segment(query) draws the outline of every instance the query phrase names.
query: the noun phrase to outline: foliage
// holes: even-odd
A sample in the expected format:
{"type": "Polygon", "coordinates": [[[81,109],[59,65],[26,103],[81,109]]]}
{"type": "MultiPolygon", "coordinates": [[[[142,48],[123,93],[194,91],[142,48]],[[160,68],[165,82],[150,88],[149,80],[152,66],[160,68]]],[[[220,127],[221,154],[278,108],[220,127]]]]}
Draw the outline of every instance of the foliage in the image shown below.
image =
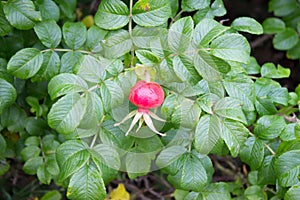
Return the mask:
{"type": "MultiPolygon", "coordinates": [[[[299,192],[300,148],[300,123],[294,113],[299,111],[300,91],[290,92],[278,83],[276,79],[288,77],[290,73],[289,69],[269,63],[259,66],[254,58],[250,56],[251,50],[249,43],[243,33],[258,34],[267,33],[276,34],[273,41],[275,48],[288,51],[288,55],[296,55],[297,49],[299,25],[292,14],[299,14],[296,0],[270,0],[270,8],[276,15],[286,17],[282,20],[278,18],[267,19],[262,26],[254,19],[246,17],[236,18],[228,27],[214,19],[227,13],[221,0],[181,0],[144,0],[125,2],[118,0],[103,0],[94,18],[95,24],[87,29],[84,23],[75,21],[76,0],[61,1],[45,0],[7,0],[0,4],[0,165],[0,176],[9,171],[11,158],[24,162],[23,171],[30,175],[35,175],[42,184],[54,183],[65,188],[68,199],[104,199],[106,195],[106,185],[124,171],[132,179],[159,169],[175,189],[174,197],[178,199],[297,199],[299,192]],[[166,95],[163,105],[154,112],[168,122],[155,122],[155,127],[168,135],[162,138],[154,133],[146,126],[125,136],[130,120],[119,127],[113,125],[136,108],[127,99],[130,89],[143,75],[144,70],[150,71],[151,78],[163,87],[166,95]],[[236,182],[213,182],[213,177],[216,163],[212,163],[211,155],[238,158],[249,167],[248,176],[235,175],[236,182]]],[[[43,199],[62,198],[57,191],[49,191],[43,199]]]]}

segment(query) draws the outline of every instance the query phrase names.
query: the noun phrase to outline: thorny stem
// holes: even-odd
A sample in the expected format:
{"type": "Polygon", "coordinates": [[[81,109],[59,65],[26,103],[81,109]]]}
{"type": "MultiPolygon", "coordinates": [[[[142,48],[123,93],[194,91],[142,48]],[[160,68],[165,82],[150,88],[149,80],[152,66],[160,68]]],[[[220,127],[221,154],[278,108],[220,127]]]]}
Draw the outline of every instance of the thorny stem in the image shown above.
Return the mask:
{"type": "MultiPolygon", "coordinates": [[[[133,0],[130,0],[130,5],[129,7],[130,11],[129,18],[129,22],[128,29],[131,40],[133,41],[132,30],[132,12],[133,4],[133,0]]],[[[131,68],[134,64],[134,48],[132,45],[131,52],[131,64],[130,62],[131,68]]]]}

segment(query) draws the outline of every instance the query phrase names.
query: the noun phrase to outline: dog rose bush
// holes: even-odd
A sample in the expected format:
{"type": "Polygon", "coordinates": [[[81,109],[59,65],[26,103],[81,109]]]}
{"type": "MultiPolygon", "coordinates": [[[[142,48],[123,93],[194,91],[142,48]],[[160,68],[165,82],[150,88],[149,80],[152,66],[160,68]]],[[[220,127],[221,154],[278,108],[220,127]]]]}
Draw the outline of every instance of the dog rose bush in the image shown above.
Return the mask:
{"type": "Polygon", "coordinates": [[[88,28],[76,18],[77,0],[62,1],[58,0],[7,0],[0,3],[0,175],[8,173],[12,158],[24,164],[22,168],[26,174],[36,176],[39,182],[46,185],[53,183],[66,189],[67,199],[105,199],[107,190],[106,186],[124,172],[132,179],[158,170],[167,177],[167,181],[175,188],[174,199],[285,199],[290,200],[297,199],[300,193],[299,173],[300,167],[300,123],[298,119],[300,92],[289,91],[277,81],[290,76],[290,69],[269,62],[260,66],[251,54],[251,48],[245,34],[263,35],[263,27],[254,18],[240,17],[223,25],[222,17],[227,13],[222,0],[142,0],[136,1],[102,0],[94,17],[94,25],[88,28]],[[155,82],[162,87],[164,99],[162,105],[145,107],[151,109],[144,122],[131,127],[132,118],[114,126],[139,107],[129,96],[132,88],[142,81],[155,82]],[[235,182],[212,181],[216,169],[226,169],[213,161],[214,156],[239,159],[244,173],[233,174],[235,182]],[[149,126],[148,116],[154,119],[149,126]],[[156,131],[166,136],[158,135],[156,131]]]}

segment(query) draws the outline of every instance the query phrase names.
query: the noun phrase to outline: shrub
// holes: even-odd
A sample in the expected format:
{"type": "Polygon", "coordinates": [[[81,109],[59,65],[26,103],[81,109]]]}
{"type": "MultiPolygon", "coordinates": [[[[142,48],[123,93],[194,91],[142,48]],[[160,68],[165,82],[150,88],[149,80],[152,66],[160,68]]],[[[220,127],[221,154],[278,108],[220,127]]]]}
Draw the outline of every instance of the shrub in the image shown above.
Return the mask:
{"type": "MultiPolygon", "coordinates": [[[[249,43],[243,33],[257,34],[270,33],[277,33],[273,41],[276,49],[286,50],[297,47],[298,36],[294,29],[285,27],[280,19],[267,19],[262,26],[254,19],[247,17],[238,17],[227,26],[214,19],[227,14],[222,1],[197,0],[167,1],[142,0],[136,1],[102,0],[94,17],[94,25],[88,28],[83,23],[75,19],[76,0],[61,1],[43,0],[7,0],[0,3],[0,123],[0,176],[9,171],[11,158],[23,162],[23,171],[30,175],[35,175],[42,184],[54,183],[65,188],[69,199],[105,199],[107,185],[124,171],[131,179],[159,170],[175,188],[175,199],[283,199],[297,199],[299,193],[300,145],[299,141],[300,124],[296,114],[299,110],[299,92],[290,92],[276,80],[290,76],[290,69],[272,63],[258,64],[255,58],[250,56],[251,50],[249,43]],[[167,122],[153,120],[155,128],[167,136],[157,135],[144,125],[137,130],[137,126],[126,136],[130,120],[119,126],[113,126],[137,107],[127,101],[130,90],[138,80],[146,80],[146,75],[164,88],[165,97],[163,105],[152,111],[167,122]],[[244,172],[235,174],[233,169],[227,169],[216,161],[215,157],[235,158],[242,160],[244,172]],[[235,182],[213,181],[214,169],[230,174],[235,182]]],[[[272,1],[271,8],[276,13],[279,2],[289,5],[286,1],[272,1]]],[[[54,197],[60,193],[51,191],[54,197]]]]}

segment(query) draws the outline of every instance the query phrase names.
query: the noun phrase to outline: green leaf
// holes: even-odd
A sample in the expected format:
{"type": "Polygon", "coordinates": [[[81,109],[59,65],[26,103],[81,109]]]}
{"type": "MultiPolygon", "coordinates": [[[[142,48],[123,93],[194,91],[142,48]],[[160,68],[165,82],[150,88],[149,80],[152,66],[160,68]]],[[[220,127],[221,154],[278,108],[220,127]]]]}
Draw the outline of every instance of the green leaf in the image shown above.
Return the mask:
{"type": "Polygon", "coordinates": [[[90,51],[95,52],[100,52],[102,49],[101,42],[104,38],[108,31],[102,29],[94,25],[95,26],[90,27],[87,32],[87,36],[86,45],[90,51]]]}
{"type": "Polygon", "coordinates": [[[251,200],[260,199],[266,199],[267,194],[262,190],[264,189],[259,186],[256,185],[248,187],[245,191],[245,195],[247,199],[251,200]]]}
{"type": "Polygon", "coordinates": [[[264,20],[262,24],[263,28],[265,34],[270,34],[279,33],[284,30],[285,30],[286,26],[285,27],[285,23],[282,19],[278,18],[275,18],[271,17],[264,20]]]}
{"type": "Polygon", "coordinates": [[[110,32],[106,35],[104,40],[102,40],[102,45],[104,49],[104,54],[106,58],[117,58],[123,56],[125,53],[130,52],[130,51],[132,47],[132,41],[131,39],[128,31],[121,29],[119,30],[110,32]]]}
{"type": "Polygon", "coordinates": [[[106,195],[106,191],[104,183],[102,178],[101,177],[101,173],[93,164],[89,164],[89,165],[82,166],[79,170],[74,173],[70,180],[68,187],[67,193],[67,197],[71,199],[89,199],[93,200],[100,199],[104,199],[106,195]]]}
{"type": "MultiPolygon", "coordinates": [[[[94,92],[88,92],[87,94],[86,92],[87,104],[86,112],[85,114],[80,122],[80,126],[79,124],[77,131],[80,127],[80,129],[87,129],[88,135],[92,135],[97,134],[99,131],[99,124],[103,118],[104,112],[103,104],[99,96],[94,92]],[[95,131],[95,132],[91,130],[92,129],[96,130],[95,131]]],[[[85,135],[79,134],[80,137],[87,136],[87,135],[85,135]]]]}
{"type": "Polygon", "coordinates": [[[210,4],[210,0],[183,0],[181,4],[181,7],[183,11],[187,11],[189,12],[205,8],[209,6],[210,4]]]}
{"type": "Polygon", "coordinates": [[[215,106],[213,108],[213,112],[218,115],[222,117],[223,117],[241,122],[246,124],[247,122],[244,114],[241,108],[241,102],[238,100],[234,98],[229,97],[225,97],[216,102],[215,106]]]}
{"type": "Polygon", "coordinates": [[[12,27],[8,21],[7,20],[3,11],[3,7],[1,3],[0,5],[0,36],[4,36],[8,34],[11,30],[12,32],[12,27]]]}
{"type": "Polygon", "coordinates": [[[14,76],[8,73],[7,68],[7,61],[5,59],[1,58],[0,59],[0,78],[5,80],[11,83],[15,82],[14,81],[14,76]]]}
{"type": "Polygon", "coordinates": [[[180,82],[180,80],[177,76],[174,70],[174,67],[171,59],[167,58],[168,59],[163,59],[159,65],[159,66],[157,74],[162,81],[171,83],[174,82],[180,82]]]}
{"type": "Polygon", "coordinates": [[[83,92],[87,90],[88,89],[88,85],[87,84],[83,79],[78,76],[73,74],[63,73],[52,78],[48,85],[48,92],[52,100],[58,97],[66,94],[70,94],[79,92],[83,92]]]}
{"type": "Polygon", "coordinates": [[[106,67],[106,63],[97,58],[90,55],[84,55],[83,59],[80,65],[77,73],[78,75],[79,76],[85,80],[94,83],[100,83],[106,76],[106,72],[105,70],[107,66],[106,67]]]}
{"type": "Polygon", "coordinates": [[[285,200],[297,200],[299,198],[300,194],[300,183],[299,183],[295,185],[294,185],[290,188],[288,190],[285,194],[284,197],[285,200]]]}
{"type": "Polygon", "coordinates": [[[48,115],[48,123],[50,127],[58,131],[59,133],[64,134],[69,134],[73,132],[80,123],[86,111],[86,99],[82,97],[77,93],[72,93],[74,94],[69,94],[65,96],[60,99],[54,104],[53,105],[48,115]]]}
{"type": "MultiPolygon", "coordinates": [[[[123,169],[115,169],[108,166],[105,162],[110,162],[105,160],[107,159],[114,162],[114,161],[118,161],[110,166],[117,166],[114,164],[119,164],[120,160],[115,160],[113,159],[119,156],[119,154],[114,150],[108,153],[104,152],[102,153],[107,156],[114,154],[112,158],[104,158],[98,154],[93,151],[91,152],[92,154],[92,159],[93,161],[96,165],[99,171],[101,171],[101,177],[103,180],[105,184],[107,184],[113,180],[115,179],[118,174],[118,170],[122,170],[123,169]]],[[[112,147],[111,149],[113,149],[112,147]]]]}
{"type": "Polygon", "coordinates": [[[286,58],[293,59],[299,59],[300,57],[300,39],[297,44],[292,48],[288,50],[286,56],[288,57],[286,58]]]}
{"type": "Polygon", "coordinates": [[[194,85],[199,82],[200,79],[201,81],[201,78],[197,71],[193,65],[193,64],[187,57],[181,56],[175,56],[173,59],[173,66],[177,66],[173,68],[177,76],[184,82],[186,82],[186,81],[191,84],[194,85]]]}
{"type": "Polygon", "coordinates": [[[210,10],[213,15],[219,17],[223,16],[227,13],[226,9],[222,0],[216,0],[211,4],[211,8],[210,10]]]}
{"type": "Polygon", "coordinates": [[[75,73],[77,72],[80,65],[84,57],[82,53],[71,51],[73,52],[68,52],[64,54],[63,55],[61,58],[61,64],[60,73],[75,73]]]}
{"type": "Polygon", "coordinates": [[[229,29],[229,28],[222,25],[218,22],[212,19],[206,18],[202,20],[197,24],[193,33],[193,42],[197,48],[198,47],[207,46],[211,41],[217,37],[222,34],[227,30],[229,29]]]}
{"type": "Polygon", "coordinates": [[[173,24],[172,25],[169,30],[168,37],[168,42],[170,49],[174,52],[181,53],[185,52],[188,48],[192,39],[192,37],[194,25],[193,21],[191,17],[185,17],[180,19],[173,24]]]}
{"type": "Polygon", "coordinates": [[[226,119],[225,118],[222,122],[222,126],[221,137],[222,137],[231,153],[232,156],[234,157],[238,156],[239,153],[241,148],[244,144],[246,142],[247,138],[250,133],[248,129],[242,124],[238,122],[226,119]]]}
{"type": "Polygon", "coordinates": [[[31,175],[35,175],[37,173],[38,169],[43,163],[43,158],[39,156],[40,157],[35,157],[31,158],[25,162],[25,164],[23,166],[23,171],[27,174],[31,175]]]}
{"type": "Polygon", "coordinates": [[[207,93],[203,95],[201,95],[201,96],[198,100],[198,102],[202,110],[204,110],[206,113],[213,114],[212,108],[215,103],[221,98],[216,95],[211,93],[207,93]]]}
{"type": "Polygon", "coordinates": [[[269,3],[269,11],[274,11],[275,16],[286,16],[290,14],[296,10],[297,10],[297,8],[298,4],[296,0],[271,0],[269,3]]]}
{"type": "MultiPolygon", "coordinates": [[[[105,68],[108,73],[113,76],[119,76],[120,79],[121,77],[119,75],[123,76],[122,75],[121,71],[122,72],[124,68],[123,62],[119,59],[107,59],[100,57],[99,58],[102,66],[97,66],[105,68]]],[[[126,76],[125,73],[124,75],[126,76]]],[[[133,79],[132,81],[134,81],[133,79]]]]}
{"type": "Polygon", "coordinates": [[[35,24],[34,30],[40,40],[43,44],[45,46],[49,48],[55,48],[60,44],[62,36],[61,37],[61,32],[60,28],[56,23],[54,20],[48,20],[40,22],[36,26],[35,24]]]}
{"type": "Polygon", "coordinates": [[[63,37],[67,46],[73,49],[78,49],[81,47],[82,47],[86,40],[86,33],[87,31],[85,25],[81,22],[66,22],[63,26],[62,28],[63,32],[63,37]]]}
{"type": "Polygon", "coordinates": [[[251,170],[255,170],[259,168],[262,165],[264,157],[264,149],[263,142],[259,139],[257,139],[253,137],[249,137],[242,148],[241,147],[240,156],[241,160],[246,163],[251,167],[251,170]]]}
{"type": "Polygon", "coordinates": [[[230,193],[230,189],[228,185],[227,184],[222,182],[217,182],[219,183],[215,183],[209,184],[201,190],[200,194],[201,194],[203,199],[208,200],[225,199],[231,199],[230,193]]]}
{"type": "Polygon", "coordinates": [[[276,176],[274,176],[275,172],[275,158],[272,154],[271,156],[266,156],[264,159],[263,163],[259,169],[258,170],[258,183],[262,185],[271,184],[276,184],[276,176]]]}
{"type": "Polygon", "coordinates": [[[247,64],[242,64],[242,67],[246,69],[247,73],[250,75],[255,74],[259,74],[260,72],[261,67],[260,66],[257,61],[256,58],[252,57],[250,57],[250,62],[247,64]]]}
{"type": "MultiPolygon", "coordinates": [[[[80,141],[74,140],[70,140],[63,143],[58,147],[56,151],[56,155],[57,161],[60,167],[59,181],[63,181],[64,180],[74,173],[78,171],[84,166],[85,166],[88,161],[90,157],[90,154],[88,148],[86,144],[80,141]]],[[[83,184],[82,181],[81,184],[83,184]]]]}
{"type": "Polygon", "coordinates": [[[43,62],[41,67],[37,73],[31,78],[32,82],[37,82],[48,81],[53,77],[59,73],[60,67],[60,59],[58,54],[54,51],[43,52],[43,62]]]}
{"type": "Polygon", "coordinates": [[[182,146],[171,146],[162,150],[158,156],[156,160],[156,164],[161,168],[167,167],[169,165],[180,158],[183,154],[187,152],[186,148],[185,148],[182,146]]]}
{"type": "Polygon", "coordinates": [[[25,127],[26,131],[31,135],[41,135],[45,132],[44,131],[48,129],[48,128],[47,124],[45,120],[41,118],[32,117],[28,117],[26,120],[25,127]]]}
{"type": "Polygon", "coordinates": [[[273,139],[279,136],[284,129],[286,125],[285,121],[284,121],[283,117],[275,115],[267,115],[263,116],[257,120],[257,123],[254,129],[254,133],[259,137],[263,139],[267,139],[268,140],[273,139]]]}
{"type": "Polygon", "coordinates": [[[74,21],[76,16],[76,12],[75,11],[77,4],[77,0],[55,0],[59,5],[61,11],[61,15],[69,19],[66,20],[73,21],[74,21]]]}
{"type": "Polygon", "coordinates": [[[147,66],[152,66],[159,63],[160,61],[158,57],[153,53],[151,51],[145,50],[138,50],[136,51],[135,52],[137,57],[142,63],[143,64],[147,66]]]}
{"type": "Polygon", "coordinates": [[[38,72],[42,65],[43,59],[42,53],[37,49],[33,48],[26,48],[19,51],[13,56],[12,56],[7,65],[7,70],[12,74],[18,78],[23,79],[27,79],[33,76],[38,72]]]}
{"type": "Polygon", "coordinates": [[[147,26],[145,27],[154,26],[159,26],[167,22],[168,18],[171,17],[171,12],[170,1],[166,0],[139,0],[133,7],[132,11],[133,17],[133,21],[137,24],[141,26],[147,26]]]}
{"type": "Polygon", "coordinates": [[[128,152],[126,155],[126,170],[128,173],[135,174],[142,174],[147,173],[150,171],[151,163],[151,157],[149,153],[135,152],[128,152]]]}
{"type": "Polygon", "coordinates": [[[256,90],[256,94],[258,97],[266,99],[266,98],[272,100],[272,101],[286,106],[287,105],[288,105],[289,96],[287,88],[283,87],[277,82],[271,79],[265,78],[260,78],[255,81],[256,90]]]}
{"type": "Polygon", "coordinates": [[[104,107],[106,112],[122,104],[124,99],[124,94],[121,88],[116,81],[107,80],[101,85],[100,90],[100,96],[104,104],[104,107]]]}
{"type": "Polygon", "coordinates": [[[6,150],[7,146],[6,141],[2,135],[1,133],[0,135],[0,154],[3,154],[6,150]]]}
{"type": "Polygon", "coordinates": [[[231,24],[231,27],[238,31],[247,32],[247,33],[256,34],[258,35],[263,33],[263,28],[260,23],[255,20],[255,19],[248,17],[239,17],[235,19],[234,20],[231,24]]]}
{"type": "Polygon", "coordinates": [[[37,21],[41,21],[41,17],[40,12],[35,10],[35,7],[33,2],[29,0],[9,0],[4,4],[3,9],[7,19],[10,23],[10,24],[18,29],[23,30],[28,30],[34,27],[34,26],[37,21]]]}
{"type": "Polygon", "coordinates": [[[195,55],[194,59],[194,63],[195,67],[198,72],[203,78],[204,79],[209,82],[213,82],[218,81],[222,79],[224,75],[230,71],[230,65],[228,64],[223,60],[211,55],[205,51],[200,51],[195,55]]]}
{"type": "Polygon", "coordinates": [[[172,115],[172,122],[181,126],[187,128],[193,129],[196,125],[198,122],[201,112],[200,106],[196,103],[187,99],[182,99],[176,107],[174,112],[172,115]]]}
{"type": "Polygon", "coordinates": [[[1,157],[0,158],[1,163],[0,166],[0,174],[1,176],[5,174],[5,173],[9,171],[10,167],[10,166],[6,159],[1,157]]]}
{"type": "Polygon", "coordinates": [[[41,200],[61,200],[62,198],[62,197],[61,193],[57,190],[51,190],[53,191],[49,191],[41,197],[41,200]]]}
{"type": "Polygon", "coordinates": [[[203,165],[203,164],[199,158],[192,154],[187,153],[183,155],[182,166],[178,172],[174,176],[168,175],[168,180],[177,188],[188,190],[198,191],[207,183],[207,179],[208,179],[206,171],[203,165]]]}
{"type": "Polygon", "coordinates": [[[275,49],[282,50],[288,50],[292,48],[298,43],[299,39],[297,32],[294,29],[290,28],[286,28],[286,29],[275,35],[275,36],[273,39],[273,44],[275,49]]]}
{"type": "Polygon", "coordinates": [[[59,8],[55,3],[53,0],[37,0],[36,3],[37,6],[39,11],[40,11],[42,19],[45,20],[52,19],[56,21],[57,22],[59,20],[60,16],[60,12],[59,8]]]}
{"type": "Polygon", "coordinates": [[[219,118],[214,115],[205,115],[200,118],[200,119],[195,131],[195,136],[194,145],[197,151],[202,154],[208,154],[214,147],[220,139],[222,130],[221,129],[221,124],[219,118]]]}
{"type": "Polygon", "coordinates": [[[41,149],[39,147],[35,146],[28,146],[23,149],[22,150],[20,153],[20,156],[21,154],[23,160],[26,161],[30,159],[30,158],[37,157],[40,155],[41,151],[41,149]]]}
{"type": "Polygon", "coordinates": [[[279,184],[280,186],[287,187],[292,186],[299,183],[299,178],[298,180],[299,172],[300,154],[300,150],[291,150],[281,154],[275,162],[275,170],[278,178],[279,184]]]}
{"type": "Polygon", "coordinates": [[[123,2],[119,0],[106,0],[102,1],[95,16],[95,24],[101,28],[109,30],[112,30],[119,29],[126,25],[129,21],[129,10],[126,4],[123,2]]]}
{"type": "Polygon", "coordinates": [[[123,131],[118,127],[114,126],[115,122],[116,121],[110,120],[105,120],[102,124],[100,135],[101,141],[105,144],[112,145],[110,146],[115,146],[121,149],[126,150],[130,149],[132,147],[134,140],[130,137],[126,137],[123,131]]]}
{"type": "Polygon", "coordinates": [[[37,171],[37,176],[39,181],[44,184],[48,184],[49,185],[51,181],[52,176],[51,175],[47,170],[46,168],[46,164],[44,163],[41,165],[40,165],[37,171]]]}
{"type": "Polygon", "coordinates": [[[245,110],[250,111],[254,111],[255,91],[255,87],[254,83],[248,76],[244,75],[237,75],[239,76],[228,77],[225,79],[223,83],[226,90],[226,91],[230,97],[236,98],[243,102],[242,108],[245,110]]]}
{"type": "Polygon", "coordinates": [[[1,120],[1,124],[2,126],[7,128],[9,132],[14,133],[23,131],[25,126],[25,122],[27,118],[27,116],[24,110],[25,109],[22,109],[16,105],[13,104],[6,109],[4,109],[2,113],[0,118],[1,120]]]}
{"type": "Polygon", "coordinates": [[[158,36],[161,30],[161,28],[157,27],[143,27],[136,25],[138,26],[135,26],[132,32],[132,38],[134,45],[140,48],[145,48],[150,47],[150,43],[154,38],[158,36]]]}
{"type": "Polygon", "coordinates": [[[15,88],[8,82],[5,80],[1,78],[0,79],[0,114],[2,113],[4,109],[12,104],[13,104],[17,97],[17,93],[15,88]]]}
{"type": "Polygon", "coordinates": [[[96,156],[102,163],[103,164],[110,168],[114,169],[115,170],[120,170],[121,165],[120,156],[116,149],[113,146],[105,144],[97,144],[93,149],[95,153],[94,155],[93,153],[94,158],[96,156]]]}
{"type": "Polygon", "coordinates": [[[256,109],[259,115],[263,116],[264,115],[269,115],[276,114],[277,112],[277,110],[275,106],[272,101],[272,100],[269,99],[256,97],[255,106],[256,109]]]}
{"type": "Polygon", "coordinates": [[[234,61],[242,63],[249,63],[250,55],[250,46],[246,38],[243,36],[239,34],[232,33],[230,34],[226,34],[219,37],[213,40],[210,47],[211,47],[211,53],[215,56],[225,60],[234,61]]]}
{"type": "Polygon", "coordinates": [[[276,66],[279,67],[276,69],[275,65],[272,63],[266,63],[262,66],[261,71],[261,75],[262,77],[271,78],[288,78],[290,75],[290,70],[289,68],[285,68],[280,65],[276,66]]]}

